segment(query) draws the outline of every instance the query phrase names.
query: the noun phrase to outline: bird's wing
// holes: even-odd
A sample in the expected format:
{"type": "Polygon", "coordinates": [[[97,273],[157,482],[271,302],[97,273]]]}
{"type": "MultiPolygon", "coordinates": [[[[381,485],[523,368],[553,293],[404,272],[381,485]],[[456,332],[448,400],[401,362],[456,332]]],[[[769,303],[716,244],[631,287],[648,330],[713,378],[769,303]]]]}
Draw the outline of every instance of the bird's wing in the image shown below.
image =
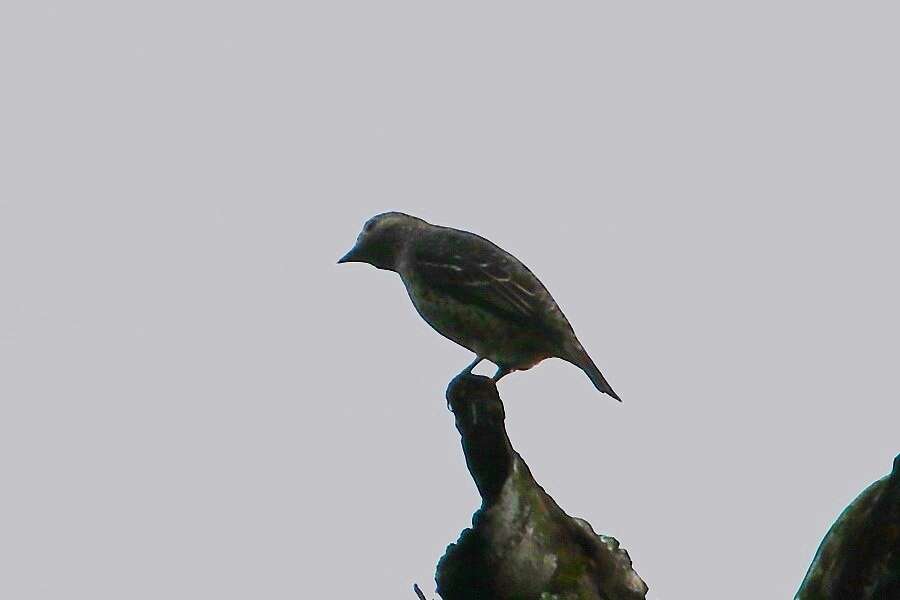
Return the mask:
{"type": "Polygon", "coordinates": [[[427,234],[418,240],[414,247],[413,258],[416,272],[430,285],[463,302],[478,305],[521,322],[536,324],[540,322],[549,294],[536,277],[518,260],[491,242],[474,234],[447,228],[440,228],[427,234]]]}

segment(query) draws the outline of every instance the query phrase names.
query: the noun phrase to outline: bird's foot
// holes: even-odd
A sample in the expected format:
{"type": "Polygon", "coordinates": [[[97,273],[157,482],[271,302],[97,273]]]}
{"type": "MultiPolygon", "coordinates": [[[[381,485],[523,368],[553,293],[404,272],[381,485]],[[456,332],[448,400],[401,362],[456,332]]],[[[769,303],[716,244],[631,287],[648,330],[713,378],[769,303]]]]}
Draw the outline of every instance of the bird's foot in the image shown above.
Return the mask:
{"type": "MultiPolygon", "coordinates": [[[[457,377],[464,375],[471,375],[473,370],[478,364],[485,359],[482,357],[476,357],[474,361],[461,371],[457,377]]],[[[448,410],[452,411],[449,400],[448,399],[447,404],[448,410]]]]}

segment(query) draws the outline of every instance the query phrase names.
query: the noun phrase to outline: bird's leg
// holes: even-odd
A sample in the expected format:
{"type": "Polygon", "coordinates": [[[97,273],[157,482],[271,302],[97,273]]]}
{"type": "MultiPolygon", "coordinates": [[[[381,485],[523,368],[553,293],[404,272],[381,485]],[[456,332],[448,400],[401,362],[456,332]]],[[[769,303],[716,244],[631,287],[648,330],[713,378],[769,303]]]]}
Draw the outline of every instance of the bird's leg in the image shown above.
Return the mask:
{"type": "MultiPolygon", "coordinates": [[[[463,370],[460,373],[460,375],[467,374],[471,375],[473,369],[483,360],[483,357],[476,356],[475,360],[471,363],[463,370]]],[[[452,412],[450,405],[449,398],[447,401],[447,408],[452,412]]]]}
{"type": "Polygon", "coordinates": [[[476,356],[475,360],[464,369],[461,373],[470,374],[471,374],[473,369],[484,359],[481,357],[476,356]]]}
{"type": "Polygon", "coordinates": [[[495,374],[492,379],[495,383],[503,377],[508,374],[512,372],[512,369],[504,366],[499,366],[495,374]]]}

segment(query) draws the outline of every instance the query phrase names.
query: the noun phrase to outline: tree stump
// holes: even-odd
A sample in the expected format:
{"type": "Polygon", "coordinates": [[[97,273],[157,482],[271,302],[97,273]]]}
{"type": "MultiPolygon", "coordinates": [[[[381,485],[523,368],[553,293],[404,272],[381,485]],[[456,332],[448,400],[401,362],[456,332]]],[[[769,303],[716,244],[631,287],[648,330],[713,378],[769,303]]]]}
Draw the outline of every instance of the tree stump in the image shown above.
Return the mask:
{"type": "Polygon", "coordinates": [[[614,538],[596,534],[586,521],[568,516],[536,482],[522,458],[512,447],[504,425],[504,409],[494,382],[487,377],[463,374],[452,380],[445,395],[456,420],[467,465],[482,498],[482,506],[473,517],[473,527],[463,531],[458,541],[450,545],[438,565],[436,576],[437,590],[443,600],[636,600],[645,598],[648,587],[633,569],[629,556],[614,538]]]}

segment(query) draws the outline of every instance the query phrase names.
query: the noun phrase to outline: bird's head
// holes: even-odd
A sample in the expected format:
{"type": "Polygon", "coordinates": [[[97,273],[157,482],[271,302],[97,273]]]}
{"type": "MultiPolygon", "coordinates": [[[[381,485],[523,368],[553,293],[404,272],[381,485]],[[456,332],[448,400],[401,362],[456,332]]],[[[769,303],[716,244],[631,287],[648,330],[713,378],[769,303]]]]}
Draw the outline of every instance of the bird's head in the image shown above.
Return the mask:
{"type": "Polygon", "coordinates": [[[417,228],[427,223],[417,217],[397,212],[389,212],[374,216],[366,222],[353,248],[338,260],[339,264],[349,262],[361,262],[370,264],[380,269],[396,270],[398,260],[406,242],[417,228]]]}

